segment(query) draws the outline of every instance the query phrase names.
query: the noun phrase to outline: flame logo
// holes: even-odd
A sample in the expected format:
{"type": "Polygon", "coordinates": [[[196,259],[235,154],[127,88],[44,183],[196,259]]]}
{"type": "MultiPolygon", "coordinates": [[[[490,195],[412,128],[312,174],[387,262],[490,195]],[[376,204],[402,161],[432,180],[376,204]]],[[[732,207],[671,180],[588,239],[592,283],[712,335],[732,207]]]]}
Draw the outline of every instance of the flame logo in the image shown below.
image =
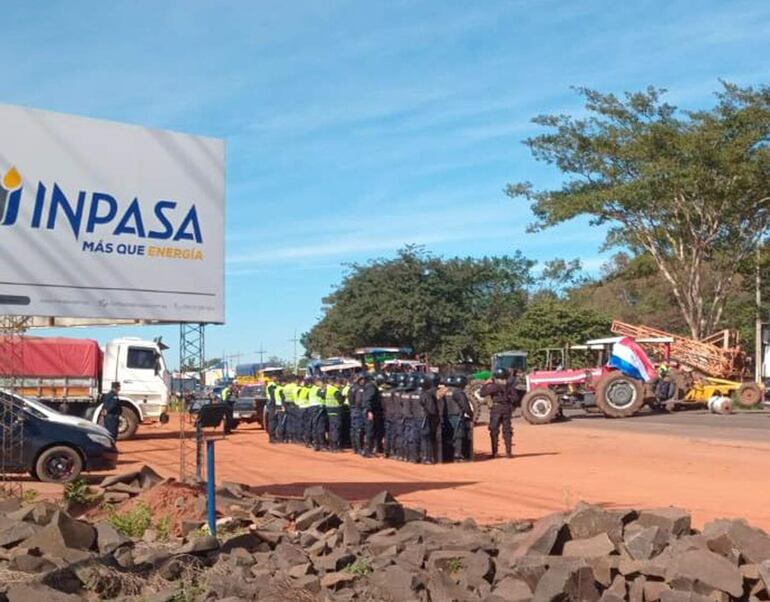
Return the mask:
{"type": "Polygon", "coordinates": [[[21,175],[15,167],[11,167],[8,171],[4,176],[2,180],[3,187],[10,192],[20,187],[22,183],[21,175]]]}

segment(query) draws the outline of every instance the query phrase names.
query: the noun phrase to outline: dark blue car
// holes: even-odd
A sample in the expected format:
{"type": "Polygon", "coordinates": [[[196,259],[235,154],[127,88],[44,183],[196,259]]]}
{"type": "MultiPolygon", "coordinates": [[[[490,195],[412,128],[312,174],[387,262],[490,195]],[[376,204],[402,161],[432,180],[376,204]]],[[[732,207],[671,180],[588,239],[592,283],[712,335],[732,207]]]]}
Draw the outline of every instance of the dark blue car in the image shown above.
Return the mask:
{"type": "Polygon", "coordinates": [[[74,480],[84,471],[97,471],[114,469],[117,463],[118,453],[115,442],[104,428],[76,417],[64,415],[36,402],[13,395],[6,391],[0,391],[0,461],[7,472],[28,473],[40,481],[65,483],[74,480]]]}

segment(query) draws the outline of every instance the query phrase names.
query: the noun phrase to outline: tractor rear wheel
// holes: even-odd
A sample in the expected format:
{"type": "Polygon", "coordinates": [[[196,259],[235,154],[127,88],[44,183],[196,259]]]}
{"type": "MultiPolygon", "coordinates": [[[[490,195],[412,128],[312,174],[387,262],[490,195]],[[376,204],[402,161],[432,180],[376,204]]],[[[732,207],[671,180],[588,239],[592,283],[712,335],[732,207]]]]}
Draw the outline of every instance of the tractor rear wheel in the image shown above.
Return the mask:
{"type": "Polygon", "coordinates": [[[740,404],[746,407],[753,407],[759,404],[763,397],[763,392],[760,386],[754,382],[743,382],[737,392],[737,397],[740,404]]]}
{"type": "Polygon", "coordinates": [[[633,416],[639,411],[644,404],[644,390],[642,383],[619,372],[611,372],[600,379],[596,387],[596,404],[606,417],[621,418],[633,416]]]}
{"type": "Polygon", "coordinates": [[[521,409],[522,415],[527,422],[534,425],[538,425],[551,423],[559,417],[561,408],[559,400],[556,394],[549,389],[541,388],[530,390],[523,398],[521,404],[521,409]]]}

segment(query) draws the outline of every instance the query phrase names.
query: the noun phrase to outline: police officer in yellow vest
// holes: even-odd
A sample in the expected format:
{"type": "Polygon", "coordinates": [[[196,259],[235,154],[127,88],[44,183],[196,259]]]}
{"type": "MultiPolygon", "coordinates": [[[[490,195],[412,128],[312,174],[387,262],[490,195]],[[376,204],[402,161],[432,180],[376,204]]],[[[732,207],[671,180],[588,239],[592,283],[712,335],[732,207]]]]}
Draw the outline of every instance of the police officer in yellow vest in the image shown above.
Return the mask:
{"type": "Polygon", "coordinates": [[[319,451],[326,446],[325,435],[326,434],[325,413],[323,394],[323,380],[317,376],[310,387],[309,395],[310,427],[310,440],[315,451],[319,451]]]}
{"type": "Polygon", "coordinates": [[[329,440],[330,450],[335,453],[341,451],[342,445],[342,415],[344,399],[342,390],[332,381],[326,384],[325,395],[325,401],[326,413],[328,418],[329,440]]]}
{"type": "Polygon", "coordinates": [[[283,403],[282,410],[278,416],[276,436],[277,440],[284,443],[290,439],[294,417],[296,416],[296,402],[298,390],[298,386],[294,375],[290,375],[286,378],[287,382],[283,389],[283,403]]]}
{"type": "Polygon", "coordinates": [[[299,410],[298,417],[298,425],[299,433],[298,440],[304,443],[307,447],[311,447],[312,437],[312,430],[310,404],[310,387],[312,384],[312,379],[306,378],[300,387],[297,399],[297,405],[299,410]]]}

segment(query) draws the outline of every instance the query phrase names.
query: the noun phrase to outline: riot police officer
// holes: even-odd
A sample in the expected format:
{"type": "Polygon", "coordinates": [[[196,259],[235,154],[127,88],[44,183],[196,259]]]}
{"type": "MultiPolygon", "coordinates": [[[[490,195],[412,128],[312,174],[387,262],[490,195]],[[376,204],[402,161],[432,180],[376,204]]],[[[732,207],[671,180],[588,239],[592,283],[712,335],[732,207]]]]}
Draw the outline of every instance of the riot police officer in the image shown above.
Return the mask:
{"type": "Polygon", "coordinates": [[[426,375],[422,375],[416,378],[419,390],[410,394],[410,408],[413,419],[410,434],[410,461],[431,464],[435,463],[435,439],[438,411],[432,380],[426,375]]]}
{"type": "Polygon", "coordinates": [[[506,451],[506,457],[512,458],[512,415],[514,406],[519,402],[517,390],[508,379],[508,373],[504,368],[496,369],[492,378],[482,386],[481,395],[490,397],[492,401],[492,407],[490,413],[490,421],[489,428],[491,441],[492,457],[497,457],[500,431],[502,426],[503,439],[506,451]]]}
{"type": "Polygon", "coordinates": [[[473,411],[464,389],[467,385],[467,378],[463,375],[450,375],[445,382],[448,388],[444,396],[445,415],[449,426],[448,432],[451,437],[451,441],[454,461],[462,461],[466,459],[465,452],[466,442],[468,438],[469,421],[471,422],[473,411]]]}
{"type": "Polygon", "coordinates": [[[376,381],[382,381],[383,375],[379,374],[375,376],[375,382],[367,379],[364,385],[362,400],[362,415],[364,422],[364,457],[371,457],[377,454],[381,449],[382,416],[383,416],[380,390],[376,381]]]}
{"type": "Polygon", "coordinates": [[[358,454],[363,454],[365,449],[364,442],[365,429],[364,404],[364,394],[368,380],[366,373],[360,373],[356,378],[349,392],[350,398],[351,432],[351,443],[353,451],[358,454]]]}
{"type": "Polygon", "coordinates": [[[336,382],[332,380],[326,384],[324,397],[326,412],[328,423],[329,445],[330,451],[335,452],[341,451],[342,441],[342,408],[344,401],[342,393],[336,382]]]}

